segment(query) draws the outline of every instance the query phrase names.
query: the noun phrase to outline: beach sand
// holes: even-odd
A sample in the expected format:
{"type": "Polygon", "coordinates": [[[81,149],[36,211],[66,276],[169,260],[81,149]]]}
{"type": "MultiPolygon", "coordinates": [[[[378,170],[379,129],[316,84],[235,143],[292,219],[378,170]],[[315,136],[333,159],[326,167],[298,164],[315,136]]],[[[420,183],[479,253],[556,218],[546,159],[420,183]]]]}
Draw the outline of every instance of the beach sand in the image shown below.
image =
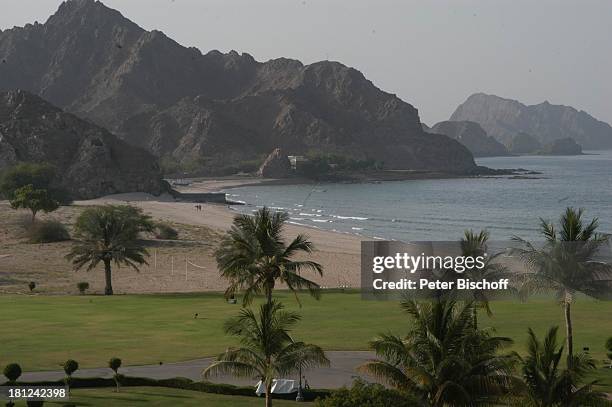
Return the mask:
{"type": "MultiPolygon", "coordinates": [[[[312,279],[324,287],[360,287],[360,243],[361,239],[357,236],[321,230],[297,225],[287,224],[285,230],[286,239],[290,239],[299,234],[306,234],[315,245],[315,252],[310,255],[301,255],[301,259],[315,260],[324,266],[323,278],[311,274],[312,279]]],[[[87,206],[105,204],[128,204],[137,206],[156,220],[177,224],[209,228],[220,236],[230,228],[234,217],[237,213],[228,206],[216,204],[202,204],[202,210],[196,210],[194,202],[176,202],[169,196],[156,197],[141,193],[131,193],[114,195],[92,200],[74,202],[76,206],[87,206]]],[[[207,250],[186,250],[164,248],[163,253],[157,253],[157,268],[167,269],[170,261],[173,275],[184,277],[185,271],[185,260],[187,260],[187,280],[175,281],[161,288],[162,291],[195,291],[224,289],[227,284],[220,278],[213,255],[214,245],[207,250]],[[197,275],[199,271],[200,283],[194,284],[192,275],[197,275]]],[[[185,191],[216,191],[220,188],[237,185],[239,181],[227,181],[200,182],[180,190],[185,191]]],[[[129,292],[135,288],[130,287],[129,292]]]]}

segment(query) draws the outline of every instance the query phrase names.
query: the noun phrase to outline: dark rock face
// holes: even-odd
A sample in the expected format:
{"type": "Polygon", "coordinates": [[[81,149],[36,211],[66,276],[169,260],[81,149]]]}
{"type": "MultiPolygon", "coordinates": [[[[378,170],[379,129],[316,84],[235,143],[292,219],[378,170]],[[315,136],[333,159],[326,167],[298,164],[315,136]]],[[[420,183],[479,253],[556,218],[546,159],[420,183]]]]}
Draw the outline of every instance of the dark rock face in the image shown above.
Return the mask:
{"type": "Polygon", "coordinates": [[[70,193],[73,198],[87,199],[115,193],[139,191],[159,194],[165,190],[165,184],[161,178],[159,169],[153,156],[140,148],[131,146],[105,130],[51,105],[37,96],[23,91],[0,92],[0,170],[21,161],[30,162],[47,162],[57,167],[58,171],[56,183],[70,193]]]}
{"type": "Polygon", "coordinates": [[[444,121],[436,124],[431,128],[430,132],[445,135],[456,140],[468,148],[475,157],[500,156],[505,156],[509,155],[507,148],[502,144],[486,133],[478,123],[467,121],[444,121]]]}
{"type": "Polygon", "coordinates": [[[541,143],[533,136],[529,134],[525,133],[520,133],[515,135],[510,142],[509,147],[510,152],[514,154],[533,154],[537,153],[541,151],[542,147],[541,143]]]}
{"type": "Polygon", "coordinates": [[[549,144],[545,146],[543,150],[543,154],[552,155],[582,155],[582,148],[576,141],[571,138],[565,138],[556,140],[549,144]]]}
{"type": "Polygon", "coordinates": [[[612,148],[612,127],[608,124],[594,118],[584,111],[578,111],[570,106],[554,105],[547,102],[536,105],[527,106],[515,100],[504,99],[497,96],[479,93],[470,96],[465,102],[458,107],[451,117],[452,121],[469,120],[479,123],[487,133],[508,146],[513,137],[520,132],[531,134],[536,137],[541,144],[547,144],[557,139],[572,138],[586,149],[605,149],[612,148]]]}
{"type": "Polygon", "coordinates": [[[302,154],[308,151],[339,153],[384,161],[386,168],[436,170],[466,172],[475,168],[472,155],[463,146],[443,136],[427,135],[422,130],[417,110],[409,104],[377,88],[358,71],[335,62],[320,62],[305,66],[298,61],[283,58],[260,63],[247,54],[211,52],[204,55],[197,49],[183,47],[158,31],[147,32],[118,13],[93,0],[65,1],[46,23],[7,30],[0,34],[0,89],[24,88],[47,99],[65,109],[105,127],[133,145],[144,147],[157,156],[170,155],[178,159],[204,158],[211,163],[251,159],[279,147],[291,154],[302,154]]]}
{"type": "Polygon", "coordinates": [[[289,162],[288,158],[280,148],[276,148],[270,154],[259,168],[258,175],[263,177],[270,178],[285,178],[290,176],[292,171],[290,162],[289,162]]]}

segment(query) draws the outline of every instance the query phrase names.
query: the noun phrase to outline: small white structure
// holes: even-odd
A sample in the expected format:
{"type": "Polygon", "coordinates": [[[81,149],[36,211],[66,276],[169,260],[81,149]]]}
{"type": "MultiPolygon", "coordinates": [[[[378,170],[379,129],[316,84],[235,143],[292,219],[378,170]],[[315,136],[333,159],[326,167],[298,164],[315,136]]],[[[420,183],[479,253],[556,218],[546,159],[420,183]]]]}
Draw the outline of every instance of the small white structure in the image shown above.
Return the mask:
{"type": "MultiPolygon", "coordinates": [[[[296,380],[282,379],[273,379],[271,391],[274,394],[287,394],[296,393],[298,390],[298,385],[296,380]]],[[[259,396],[265,394],[265,385],[260,380],[256,386],[255,393],[259,396]]]]}
{"type": "Polygon", "coordinates": [[[309,161],[306,157],[302,156],[291,155],[287,156],[287,157],[290,163],[293,170],[295,170],[302,164],[309,161]]]}

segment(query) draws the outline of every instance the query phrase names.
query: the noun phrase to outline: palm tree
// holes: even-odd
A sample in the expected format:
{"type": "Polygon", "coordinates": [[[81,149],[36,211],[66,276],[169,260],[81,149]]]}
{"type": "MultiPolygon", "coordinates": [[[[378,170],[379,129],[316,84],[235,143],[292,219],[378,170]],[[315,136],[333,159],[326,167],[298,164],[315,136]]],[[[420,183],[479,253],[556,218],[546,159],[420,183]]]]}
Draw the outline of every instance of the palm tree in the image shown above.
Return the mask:
{"type": "Polygon", "coordinates": [[[295,295],[299,304],[296,291],[306,288],[312,296],[318,299],[320,295],[318,284],[301,276],[301,270],[310,270],[322,275],[322,266],[316,262],[292,260],[297,254],[301,253],[311,254],[314,248],[312,242],[304,235],[300,234],[287,244],[282,236],[285,223],[288,219],[288,214],[277,212],[273,213],[265,207],[252,216],[244,215],[239,215],[234,218],[233,225],[216,252],[216,259],[222,276],[229,280],[229,286],[225,293],[228,298],[241,289],[245,290],[243,305],[248,305],[256,294],[265,294],[268,303],[272,303],[272,292],[277,281],[286,285],[295,295]]]}
{"type": "Polygon", "coordinates": [[[598,223],[597,218],[592,219],[586,226],[582,221],[583,209],[576,210],[572,208],[567,208],[560,218],[560,230],[556,229],[554,224],[540,218],[540,232],[545,239],[544,245],[539,247],[523,239],[516,237],[512,238],[521,246],[513,251],[527,264],[527,272],[522,275],[523,283],[522,291],[525,295],[532,292],[554,290],[564,309],[568,360],[573,360],[573,330],[571,314],[571,306],[578,292],[594,298],[603,298],[609,295],[612,284],[612,267],[608,264],[596,260],[596,256],[607,246],[609,241],[607,236],[597,233],[598,223]]]}
{"type": "Polygon", "coordinates": [[[322,349],[318,346],[301,342],[294,342],[289,335],[289,330],[300,320],[300,316],[292,312],[283,311],[283,306],[279,303],[273,302],[261,304],[258,316],[249,309],[242,309],[238,316],[225,322],[225,333],[238,337],[242,346],[238,348],[231,348],[219,356],[216,361],[203,371],[203,377],[207,378],[211,376],[229,374],[240,377],[246,377],[261,380],[265,387],[266,407],[272,406],[271,389],[274,379],[295,372],[301,367],[306,368],[330,364],[322,349]]]}
{"type": "MultiPolygon", "coordinates": [[[[472,230],[466,230],[460,244],[461,246],[462,256],[475,258],[480,257],[485,257],[483,268],[473,268],[469,270],[471,280],[485,280],[494,281],[509,277],[510,273],[506,266],[496,261],[502,253],[488,254],[488,245],[489,235],[488,231],[482,230],[477,234],[472,230]]],[[[490,294],[488,290],[476,289],[467,291],[468,299],[474,302],[473,312],[473,320],[474,328],[478,328],[478,309],[484,309],[488,317],[492,317],[492,311],[489,304],[490,300],[490,294]]],[[[456,273],[452,274],[456,277],[460,275],[456,273]]]]}
{"type": "Polygon", "coordinates": [[[437,301],[420,303],[411,300],[402,302],[402,307],[412,318],[412,328],[406,337],[402,338],[391,334],[382,335],[370,344],[372,348],[381,359],[368,361],[358,369],[385,381],[400,391],[417,395],[426,406],[467,405],[473,406],[490,404],[501,399],[510,391],[514,380],[512,376],[513,354],[499,354],[501,348],[512,343],[511,339],[493,336],[488,331],[478,330],[473,327],[473,305],[469,303],[459,303],[452,301],[437,301]]]}
{"type": "Polygon", "coordinates": [[[109,205],[99,207],[89,208],[82,212],[75,225],[75,232],[79,240],[72,248],[66,258],[72,261],[74,269],[78,270],[86,266],[88,271],[94,269],[101,261],[104,265],[105,273],[105,295],[113,295],[112,280],[112,263],[118,266],[127,265],[138,271],[138,266],[146,263],[145,256],[149,255],[138,239],[139,233],[145,231],[152,231],[153,225],[148,216],[144,215],[140,209],[129,206],[117,206],[109,205]]]}
{"type": "Polygon", "coordinates": [[[563,346],[558,346],[557,335],[558,327],[551,327],[548,332],[543,342],[540,342],[531,328],[528,331],[528,354],[522,361],[522,374],[524,382],[524,390],[523,395],[520,399],[520,405],[538,407],[560,407],[609,405],[604,394],[593,390],[594,381],[581,385],[587,374],[595,368],[594,362],[588,355],[583,353],[573,356],[573,362],[565,369],[561,369],[561,359],[563,351],[563,346]]]}

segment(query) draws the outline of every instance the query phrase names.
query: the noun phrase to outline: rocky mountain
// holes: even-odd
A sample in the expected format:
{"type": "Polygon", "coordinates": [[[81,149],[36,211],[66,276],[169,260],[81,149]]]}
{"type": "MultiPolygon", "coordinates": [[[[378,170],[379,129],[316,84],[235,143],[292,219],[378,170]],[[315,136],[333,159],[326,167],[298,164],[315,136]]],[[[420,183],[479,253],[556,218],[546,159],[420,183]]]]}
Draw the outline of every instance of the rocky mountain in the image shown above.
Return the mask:
{"type": "Polygon", "coordinates": [[[443,121],[434,125],[429,131],[433,133],[446,135],[458,141],[469,149],[472,154],[476,157],[499,156],[505,156],[509,155],[507,148],[493,137],[489,136],[479,124],[471,121],[443,121]]]}
{"type": "Polygon", "coordinates": [[[571,138],[566,138],[564,139],[559,139],[555,140],[547,145],[543,147],[542,153],[548,155],[582,155],[582,148],[576,141],[571,138]]]}
{"type": "Polygon", "coordinates": [[[586,149],[603,149],[612,148],[612,127],[608,124],[598,120],[583,111],[579,111],[569,106],[555,105],[545,102],[535,105],[528,106],[514,100],[506,99],[497,96],[478,93],[472,95],[455,110],[450,119],[454,121],[469,120],[479,123],[487,133],[508,146],[515,135],[521,132],[530,134],[537,138],[542,145],[547,144],[557,139],[572,138],[586,149]]]}
{"type": "Polygon", "coordinates": [[[154,157],[145,150],[129,145],[104,129],[81,119],[72,114],[66,113],[37,96],[24,91],[0,92],[0,171],[18,162],[48,162],[58,169],[56,184],[70,193],[72,197],[86,199],[114,193],[138,191],[158,194],[164,191],[165,185],[154,157]]]}
{"type": "Polygon", "coordinates": [[[513,136],[509,143],[508,148],[511,153],[516,154],[534,154],[540,152],[542,148],[542,145],[537,138],[527,133],[520,132],[513,136]]]}
{"type": "Polygon", "coordinates": [[[180,161],[194,161],[213,169],[265,156],[278,146],[291,155],[313,152],[338,153],[383,161],[386,168],[431,170],[459,172],[473,171],[475,167],[472,155],[460,144],[442,136],[423,133],[417,110],[394,95],[381,91],[358,71],[335,62],[327,61],[306,65],[294,60],[281,58],[262,63],[247,54],[211,52],[203,54],[197,49],[183,47],[159,31],[146,31],[113,10],[94,0],[68,0],[45,23],[10,29],[0,33],[0,89],[24,88],[69,111],[103,126],[133,145],[144,147],[157,156],[180,161]]]}

